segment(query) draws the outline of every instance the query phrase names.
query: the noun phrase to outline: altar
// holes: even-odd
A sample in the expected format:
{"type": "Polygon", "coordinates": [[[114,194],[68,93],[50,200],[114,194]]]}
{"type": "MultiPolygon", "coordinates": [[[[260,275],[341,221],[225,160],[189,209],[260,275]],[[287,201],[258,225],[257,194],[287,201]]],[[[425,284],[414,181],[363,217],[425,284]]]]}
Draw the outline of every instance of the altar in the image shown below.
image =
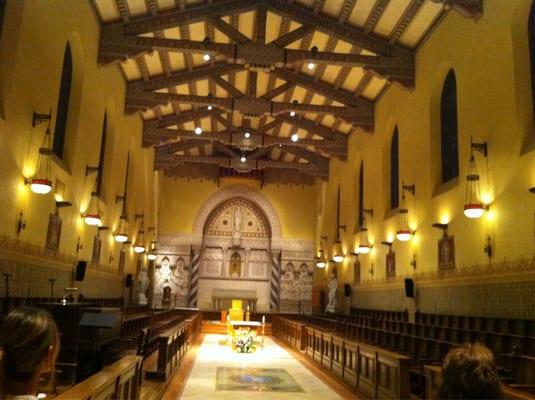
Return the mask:
{"type": "Polygon", "coordinates": [[[248,290],[226,289],[217,288],[212,290],[212,305],[213,309],[218,311],[222,310],[229,309],[231,304],[232,300],[237,299],[242,300],[245,307],[247,309],[252,313],[256,311],[256,305],[258,298],[257,294],[255,290],[248,290]]]}

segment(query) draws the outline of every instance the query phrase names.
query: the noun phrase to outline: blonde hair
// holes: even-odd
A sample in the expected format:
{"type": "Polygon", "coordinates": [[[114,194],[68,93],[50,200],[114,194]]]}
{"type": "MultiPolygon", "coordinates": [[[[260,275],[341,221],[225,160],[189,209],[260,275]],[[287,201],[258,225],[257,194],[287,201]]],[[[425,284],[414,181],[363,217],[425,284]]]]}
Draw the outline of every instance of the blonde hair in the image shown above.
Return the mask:
{"type": "Polygon", "coordinates": [[[0,360],[0,380],[4,387],[3,381],[15,381],[24,382],[32,378],[39,370],[52,345],[57,355],[59,344],[59,334],[54,320],[46,310],[30,307],[20,307],[11,311],[3,321],[0,330],[0,348],[3,352],[3,356],[0,360]]]}

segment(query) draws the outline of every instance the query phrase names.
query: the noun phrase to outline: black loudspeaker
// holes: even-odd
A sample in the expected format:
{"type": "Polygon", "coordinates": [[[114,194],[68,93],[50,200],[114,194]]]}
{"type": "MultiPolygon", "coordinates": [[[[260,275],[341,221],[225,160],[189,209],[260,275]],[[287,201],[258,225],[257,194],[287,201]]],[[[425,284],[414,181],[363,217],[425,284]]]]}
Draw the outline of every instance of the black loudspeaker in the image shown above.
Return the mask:
{"type": "Polygon", "coordinates": [[[350,284],[346,284],[348,283],[344,284],[344,291],[345,297],[350,297],[351,295],[351,288],[350,284]]]}
{"type": "Polygon", "coordinates": [[[405,296],[408,298],[414,298],[414,283],[413,279],[409,278],[405,278],[404,282],[405,286],[405,296]]]}
{"type": "Polygon", "coordinates": [[[87,261],[78,261],[77,265],[76,266],[75,280],[78,281],[83,281],[85,277],[85,273],[87,265],[87,261]]]}
{"type": "Polygon", "coordinates": [[[133,281],[133,274],[127,274],[126,276],[125,287],[132,287],[133,281]]]}

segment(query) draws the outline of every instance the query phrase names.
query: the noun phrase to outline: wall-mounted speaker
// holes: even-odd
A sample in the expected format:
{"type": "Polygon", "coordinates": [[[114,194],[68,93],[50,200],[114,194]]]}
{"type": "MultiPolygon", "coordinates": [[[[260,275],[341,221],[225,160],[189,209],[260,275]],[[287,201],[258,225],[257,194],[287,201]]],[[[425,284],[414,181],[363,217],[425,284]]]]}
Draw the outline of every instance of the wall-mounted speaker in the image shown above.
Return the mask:
{"type": "Polygon", "coordinates": [[[132,287],[133,283],[133,274],[127,274],[126,277],[125,283],[125,287],[132,287]]]}
{"type": "Polygon", "coordinates": [[[350,284],[346,283],[345,285],[344,283],[344,291],[345,297],[350,297],[351,295],[351,288],[350,284]]]}
{"type": "Polygon", "coordinates": [[[405,296],[408,298],[414,298],[414,283],[413,279],[409,278],[405,278],[404,283],[405,292],[405,296]]]}
{"type": "Polygon", "coordinates": [[[77,281],[84,281],[86,268],[87,266],[87,261],[78,261],[77,266],[76,264],[75,279],[77,281]]]}

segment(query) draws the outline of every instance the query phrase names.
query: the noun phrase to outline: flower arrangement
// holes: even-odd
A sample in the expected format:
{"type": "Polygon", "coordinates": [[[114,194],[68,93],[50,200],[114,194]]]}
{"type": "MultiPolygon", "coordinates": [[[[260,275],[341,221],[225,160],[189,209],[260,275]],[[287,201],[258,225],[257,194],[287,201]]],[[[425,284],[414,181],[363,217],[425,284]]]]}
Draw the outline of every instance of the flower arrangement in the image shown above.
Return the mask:
{"type": "Polygon", "coordinates": [[[239,329],[235,331],[235,337],[234,342],[236,351],[240,353],[251,353],[255,351],[255,347],[254,336],[253,332],[249,329],[239,329]]]}

